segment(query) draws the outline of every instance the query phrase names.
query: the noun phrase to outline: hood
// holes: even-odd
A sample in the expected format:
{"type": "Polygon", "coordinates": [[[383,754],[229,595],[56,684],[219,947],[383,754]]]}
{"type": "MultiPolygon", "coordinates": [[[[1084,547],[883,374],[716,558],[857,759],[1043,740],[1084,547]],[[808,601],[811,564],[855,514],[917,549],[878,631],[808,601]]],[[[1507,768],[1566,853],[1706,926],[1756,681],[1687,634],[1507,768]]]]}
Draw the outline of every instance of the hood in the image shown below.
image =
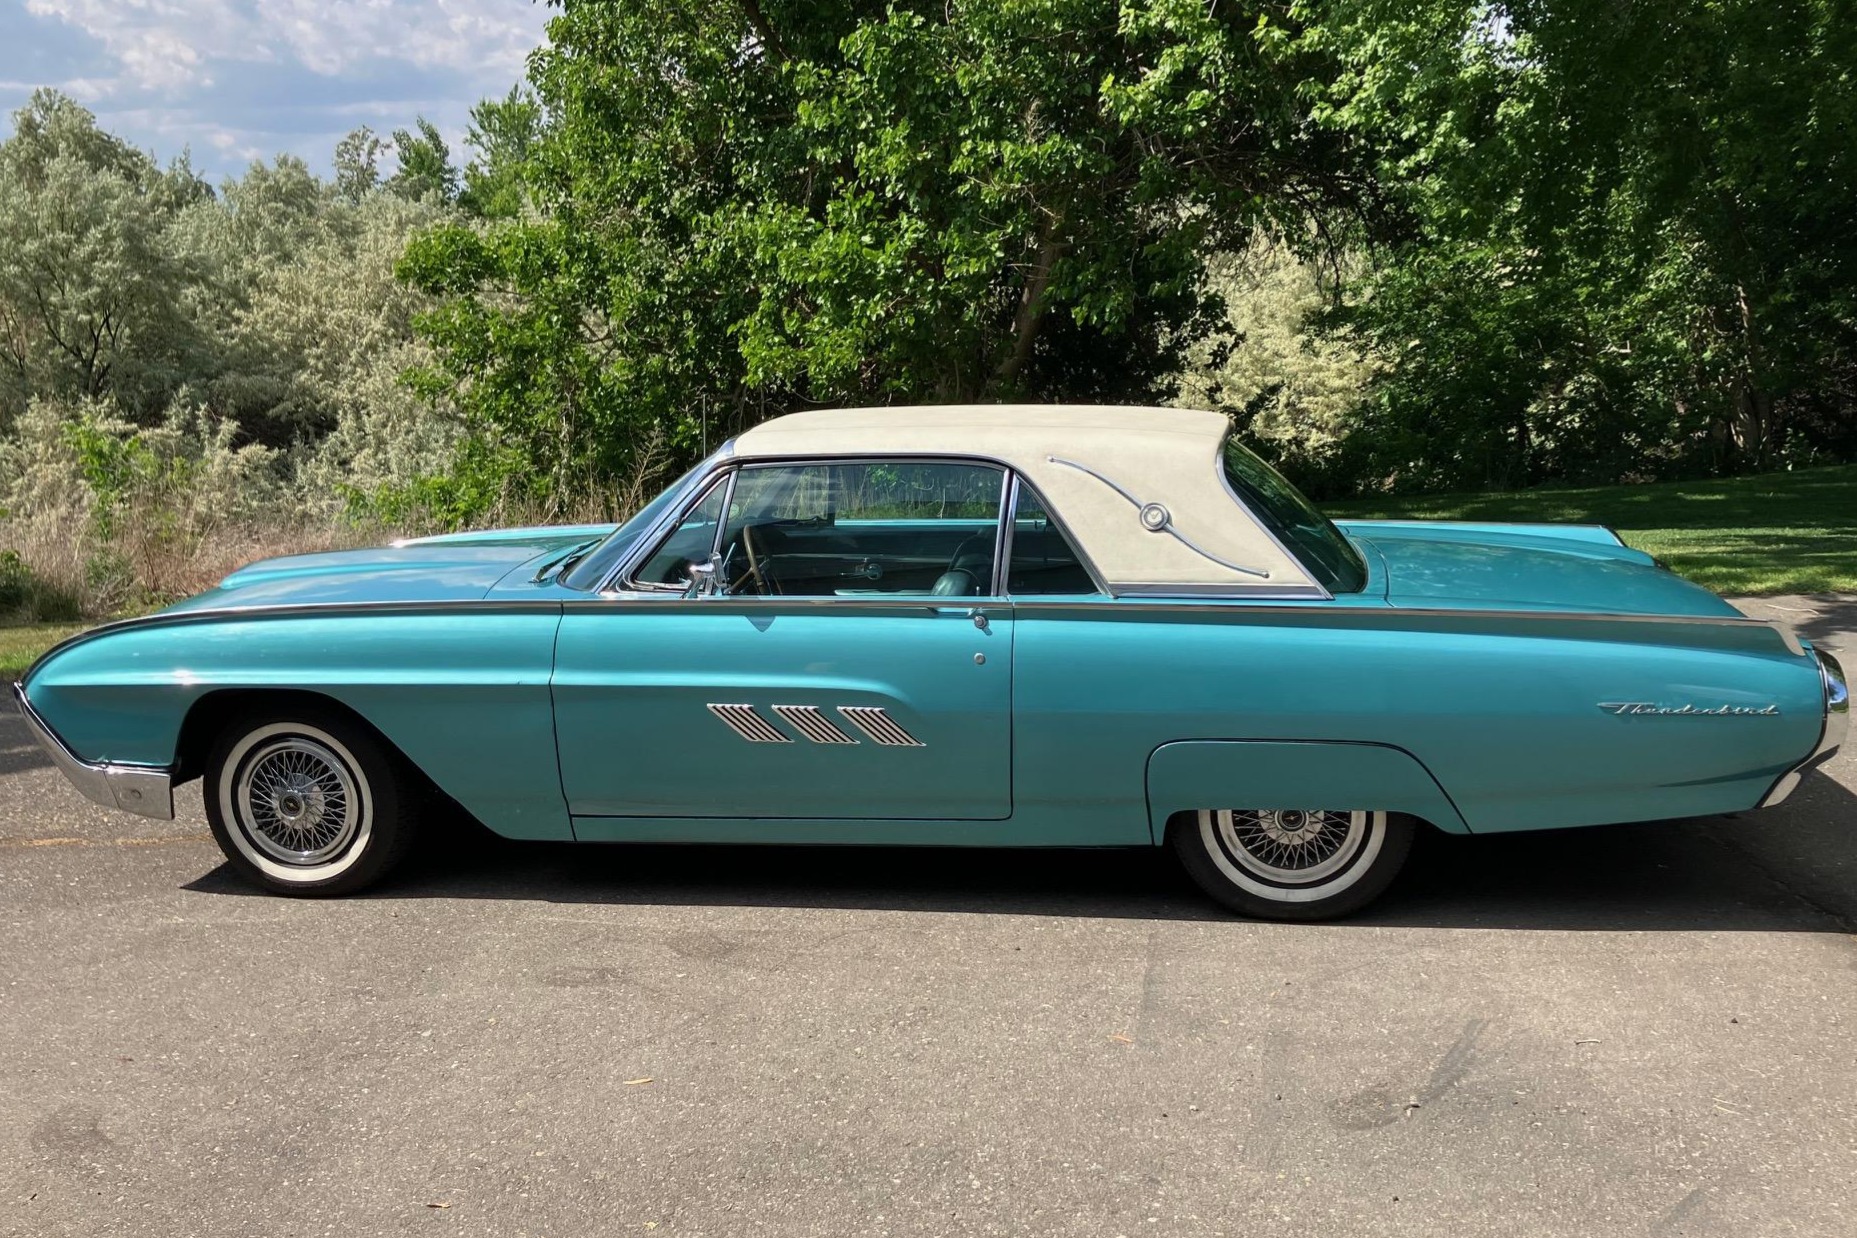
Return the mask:
{"type": "Polygon", "coordinates": [[[379,548],[278,557],[257,562],[231,573],[215,588],[175,605],[171,610],[212,609],[217,607],[379,602],[395,603],[482,599],[507,578],[517,584],[529,584],[537,570],[612,531],[609,526],[557,526],[501,530],[408,540],[379,548]]]}
{"type": "Polygon", "coordinates": [[[1618,543],[1609,533],[1602,541],[1589,529],[1571,529],[1559,536],[1551,525],[1513,532],[1407,522],[1348,521],[1340,526],[1378,558],[1389,604],[1415,608],[1553,610],[1677,616],[1740,616],[1740,612],[1711,592],[1657,565],[1651,556],[1618,543]]]}

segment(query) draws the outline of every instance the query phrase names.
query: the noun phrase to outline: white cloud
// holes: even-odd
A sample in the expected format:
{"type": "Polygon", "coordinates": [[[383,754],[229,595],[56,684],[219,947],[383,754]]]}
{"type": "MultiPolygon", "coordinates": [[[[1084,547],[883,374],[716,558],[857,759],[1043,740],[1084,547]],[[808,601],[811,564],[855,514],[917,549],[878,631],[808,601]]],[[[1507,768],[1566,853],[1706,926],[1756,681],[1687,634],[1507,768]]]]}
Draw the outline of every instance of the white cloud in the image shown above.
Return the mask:
{"type": "Polygon", "coordinates": [[[527,54],[541,42],[549,10],[535,0],[22,0],[0,0],[0,44],[24,53],[0,85],[0,106],[17,107],[34,86],[54,86],[93,107],[102,123],[165,157],[190,144],[215,173],[233,171],[249,151],[291,151],[326,169],[335,139],[359,123],[385,132],[425,115],[450,137],[463,132],[467,109],[483,96],[504,94],[522,75],[527,54]]]}
{"type": "Polygon", "coordinates": [[[525,0],[25,0],[28,13],[55,18],[94,38],[117,64],[129,84],[147,89],[174,91],[210,81],[214,61],[292,61],[324,76],[340,75],[373,61],[402,61],[420,67],[518,72],[539,31],[538,6],[525,0]]]}

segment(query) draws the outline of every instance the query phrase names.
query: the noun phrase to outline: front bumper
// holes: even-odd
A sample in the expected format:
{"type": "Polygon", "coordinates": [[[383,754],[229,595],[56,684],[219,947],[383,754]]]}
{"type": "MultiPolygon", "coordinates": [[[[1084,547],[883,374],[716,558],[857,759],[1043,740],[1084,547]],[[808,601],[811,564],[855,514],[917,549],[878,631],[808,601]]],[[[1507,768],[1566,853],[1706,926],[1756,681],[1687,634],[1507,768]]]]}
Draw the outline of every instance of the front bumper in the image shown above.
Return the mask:
{"type": "Polygon", "coordinates": [[[1812,651],[1817,660],[1824,700],[1824,718],[1819,741],[1809,756],[1777,781],[1760,803],[1759,807],[1771,807],[1784,801],[1799,784],[1804,774],[1836,753],[1847,736],[1850,722],[1850,702],[1847,682],[1842,667],[1832,655],[1815,647],[1812,651]]]}
{"type": "Polygon", "coordinates": [[[15,683],[14,691],[19,709],[34,737],[62,774],[86,797],[105,806],[152,818],[170,820],[174,817],[171,773],[166,769],[110,763],[96,763],[85,761],[72,752],[35,710],[27,697],[23,684],[15,683]]]}

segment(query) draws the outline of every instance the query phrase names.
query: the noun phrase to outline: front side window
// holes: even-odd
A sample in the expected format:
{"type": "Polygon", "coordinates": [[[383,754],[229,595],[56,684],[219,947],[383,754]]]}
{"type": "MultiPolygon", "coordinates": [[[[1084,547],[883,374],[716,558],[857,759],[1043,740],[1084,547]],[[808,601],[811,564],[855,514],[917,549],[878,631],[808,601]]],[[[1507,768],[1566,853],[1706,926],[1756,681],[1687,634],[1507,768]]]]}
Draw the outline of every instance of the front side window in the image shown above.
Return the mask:
{"type": "Polygon", "coordinates": [[[1231,436],[1226,437],[1222,455],[1225,478],[1239,499],[1330,593],[1356,593],[1365,587],[1367,571],[1364,561],[1345,536],[1294,487],[1265,462],[1231,436]]]}
{"type": "Polygon", "coordinates": [[[679,503],[697,477],[708,470],[716,459],[729,451],[732,445],[727,446],[693,468],[636,513],[590,551],[573,560],[560,577],[561,582],[571,588],[586,591],[597,589],[637,542],[667,510],[679,503]]]}
{"type": "Polygon", "coordinates": [[[633,575],[633,584],[648,588],[687,588],[691,581],[690,564],[708,562],[714,546],[728,488],[727,478],[716,481],[688,514],[670,531],[633,575]]]}
{"type": "Polygon", "coordinates": [[[896,595],[975,596],[991,594],[1005,472],[991,465],[903,460],[744,466],[736,475],[720,546],[720,576],[727,593],[754,596],[858,597],[896,595]]]}

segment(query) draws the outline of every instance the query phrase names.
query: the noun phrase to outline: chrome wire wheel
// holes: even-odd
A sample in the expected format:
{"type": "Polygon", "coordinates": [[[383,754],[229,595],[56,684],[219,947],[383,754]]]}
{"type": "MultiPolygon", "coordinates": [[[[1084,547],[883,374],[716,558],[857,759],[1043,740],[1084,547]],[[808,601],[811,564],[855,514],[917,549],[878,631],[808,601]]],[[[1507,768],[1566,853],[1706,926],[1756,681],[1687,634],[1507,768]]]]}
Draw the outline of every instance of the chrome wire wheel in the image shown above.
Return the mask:
{"type": "Polygon", "coordinates": [[[238,817],[257,846],[276,861],[296,866],[315,867],[340,854],[355,839],[361,816],[361,797],[354,774],[340,757],[326,745],[304,736],[290,736],[270,741],[251,752],[242,763],[235,794],[238,817]]]}
{"type": "Polygon", "coordinates": [[[215,760],[210,816],[230,851],[275,888],[305,888],[360,880],[381,824],[375,814],[380,769],[357,758],[358,737],[340,738],[333,724],[327,727],[304,721],[280,721],[258,725],[229,740],[215,760]]]}
{"type": "Polygon", "coordinates": [[[1390,829],[1386,812],[1306,809],[1203,809],[1189,831],[1194,841],[1193,850],[1211,870],[1198,874],[1204,885],[1233,895],[1245,911],[1306,906],[1313,915],[1321,908],[1352,901],[1356,886],[1383,884],[1403,861],[1410,838],[1410,823],[1401,821],[1397,830],[1390,829]],[[1400,843],[1388,854],[1388,834],[1396,835],[1400,843]]]}
{"type": "Polygon", "coordinates": [[[1321,882],[1342,870],[1356,857],[1369,831],[1371,813],[1303,809],[1262,809],[1254,810],[1212,810],[1220,847],[1239,865],[1265,880],[1289,886],[1321,882]]]}

